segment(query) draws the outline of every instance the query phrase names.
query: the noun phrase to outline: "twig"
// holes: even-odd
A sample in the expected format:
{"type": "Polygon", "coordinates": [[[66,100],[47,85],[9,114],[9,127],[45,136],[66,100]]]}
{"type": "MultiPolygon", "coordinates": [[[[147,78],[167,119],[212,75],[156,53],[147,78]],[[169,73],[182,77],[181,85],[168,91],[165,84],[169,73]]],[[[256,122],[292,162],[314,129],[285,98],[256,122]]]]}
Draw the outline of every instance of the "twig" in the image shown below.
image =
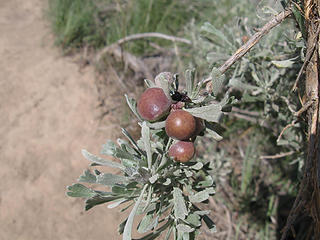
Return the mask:
{"type": "Polygon", "coordinates": [[[104,48],[98,53],[96,57],[96,61],[100,62],[99,61],[102,57],[103,56],[111,50],[109,49],[115,48],[113,47],[119,46],[125,43],[126,42],[139,39],[146,38],[160,38],[175,42],[179,42],[184,43],[190,45],[192,44],[190,40],[173,36],[168,35],[160,33],[155,32],[151,32],[149,33],[142,33],[130,35],[118,40],[118,41],[104,48]]]}
{"type": "Polygon", "coordinates": [[[289,152],[277,154],[275,155],[270,155],[260,156],[260,159],[276,159],[284,157],[289,156],[295,153],[295,151],[289,151],[289,152]]]}
{"type": "Polygon", "coordinates": [[[284,127],[281,132],[276,141],[278,143],[280,140],[285,131],[289,128],[294,126],[297,122],[297,120],[292,121],[290,124],[289,124],[284,127]]]}
{"type": "Polygon", "coordinates": [[[306,58],[299,72],[295,82],[293,86],[291,91],[295,91],[297,88],[298,83],[305,68],[309,62],[314,52],[316,46],[316,40],[318,35],[319,37],[320,29],[320,25],[319,25],[315,36],[313,40],[313,41],[315,44],[313,44],[310,50],[310,51],[307,52],[306,58]]]}
{"type": "MultiPolygon", "coordinates": [[[[291,15],[292,11],[290,9],[283,11],[276,15],[257,32],[243,45],[219,68],[220,72],[222,73],[226,72],[228,68],[229,68],[237,61],[247,53],[252,47],[258,43],[260,39],[264,36],[273,28],[279,24],[287,17],[291,15]]],[[[210,77],[206,79],[205,79],[203,83],[203,84],[207,84],[206,83],[211,85],[211,82],[212,78],[210,77]]]]}
{"type": "MultiPolygon", "coordinates": [[[[118,45],[113,45],[111,48],[111,44],[107,50],[105,47],[105,54],[110,53],[108,54],[112,54],[115,58],[116,59],[122,59],[123,62],[124,60],[125,65],[130,67],[134,72],[143,72],[146,77],[150,79],[152,79],[152,75],[151,73],[143,61],[128,52],[122,50],[118,45]]],[[[100,55],[100,59],[99,60],[99,55],[96,59],[98,64],[101,57],[104,55],[100,55]]]]}
{"type": "Polygon", "coordinates": [[[303,105],[301,109],[294,113],[294,116],[297,117],[301,115],[303,113],[308,110],[308,109],[313,103],[313,101],[311,100],[309,101],[303,105]]]}

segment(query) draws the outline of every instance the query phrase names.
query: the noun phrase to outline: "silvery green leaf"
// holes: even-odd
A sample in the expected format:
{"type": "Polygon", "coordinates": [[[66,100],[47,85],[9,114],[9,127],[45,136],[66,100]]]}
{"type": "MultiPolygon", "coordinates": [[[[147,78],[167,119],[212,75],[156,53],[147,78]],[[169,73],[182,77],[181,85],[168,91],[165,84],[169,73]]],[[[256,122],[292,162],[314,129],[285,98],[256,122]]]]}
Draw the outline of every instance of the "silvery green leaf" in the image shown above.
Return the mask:
{"type": "Polygon", "coordinates": [[[186,174],[186,177],[189,177],[193,176],[193,173],[190,171],[186,169],[184,169],[184,173],[186,174]]]}
{"type": "Polygon", "coordinates": [[[168,76],[172,73],[165,72],[161,72],[163,73],[158,74],[155,79],[155,83],[156,87],[162,88],[166,96],[170,99],[171,99],[170,92],[170,86],[173,80],[171,76],[168,76]]]}
{"type": "Polygon", "coordinates": [[[212,186],[214,182],[212,177],[209,175],[207,175],[203,178],[205,178],[204,180],[199,182],[197,185],[197,187],[203,188],[204,187],[210,187],[212,186]]]}
{"type": "Polygon", "coordinates": [[[103,154],[109,156],[114,156],[115,153],[117,148],[116,144],[112,141],[110,140],[106,140],[108,141],[104,144],[102,146],[101,154],[103,154]]]}
{"type": "Polygon", "coordinates": [[[121,162],[123,166],[128,167],[135,167],[137,164],[137,162],[132,160],[126,159],[121,159],[121,162]]]}
{"type": "Polygon", "coordinates": [[[216,132],[208,128],[206,128],[206,132],[209,134],[207,135],[217,141],[220,141],[224,138],[221,136],[216,132]]]}
{"type": "Polygon", "coordinates": [[[152,155],[150,141],[150,130],[145,121],[144,123],[143,121],[142,126],[141,134],[142,136],[142,140],[144,144],[145,152],[146,150],[147,156],[148,168],[151,169],[152,161],[152,155]]]}
{"type": "Polygon", "coordinates": [[[93,190],[81,184],[77,183],[67,187],[68,192],[66,194],[71,197],[76,197],[89,198],[94,196],[98,194],[93,190]]]}
{"type": "Polygon", "coordinates": [[[122,148],[117,147],[117,145],[111,141],[107,141],[107,143],[103,145],[101,152],[101,154],[112,156],[116,158],[122,159],[126,159],[130,160],[135,161],[137,160],[134,155],[133,155],[125,150],[121,149],[122,148]]]}
{"type": "Polygon", "coordinates": [[[157,174],[153,175],[153,176],[149,178],[150,183],[153,184],[158,180],[159,176],[159,174],[157,174]]]}
{"type": "Polygon", "coordinates": [[[96,176],[90,172],[91,171],[87,169],[87,170],[84,171],[83,175],[80,176],[78,180],[80,182],[95,183],[96,183],[96,176]]]}
{"type": "Polygon", "coordinates": [[[237,89],[245,91],[243,90],[246,90],[251,92],[254,91],[260,91],[261,93],[262,89],[256,86],[248,84],[241,82],[242,81],[236,78],[232,78],[232,80],[231,78],[228,85],[237,89]]]}
{"type": "Polygon", "coordinates": [[[210,214],[210,210],[205,210],[203,211],[195,211],[194,214],[196,214],[200,216],[204,216],[205,215],[210,214]]]}
{"type": "Polygon", "coordinates": [[[88,152],[87,150],[83,149],[82,152],[83,156],[88,160],[98,164],[100,165],[123,169],[123,166],[120,164],[116,162],[104,159],[94,155],[88,152]]]}
{"type": "Polygon", "coordinates": [[[168,220],[166,223],[152,232],[148,234],[141,238],[137,239],[134,240],[153,240],[160,236],[161,233],[171,225],[172,225],[172,221],[168,220]]]}
{"type": "Polygon", "coordinates": [[[147,214],[142,220],[139,225],[138,228],[138,232],[141,233],[145,233],[152,230],[152,229],[156,228],[158,224],[159,216],[156,216],[153,220],[153,214],[147,214]]]}
{"type": "Polygon", "coordinates": [[[190,167],[190,168],[195,170],[199,170],[203,167],[203,163],[201,162],[197,162],[196,164],[190,167]]]}
{"type": "Polygon", "coordinates": [[[189,214],[186,220],[186,222],[187,222],[192,225],[196,227],[201,226],[201,222],[200,217],[199,215],[192,213],[194,214],[189,214]]]}
{"type": "Polygon", "coordinates": [[[166,186],[170,184],[171,184],[171,182],[170,178],[167,178],[165,182],[164,181],[163,185],[167,185],[166,186]]]}
{"type": "Polygon", "coordinates": [[[146,214],[142,219],[139,224],[138,227],[138,229],[137,229],[139,233],[143,233],[147,232],[146,230],[149,226],[150,223],[152,223],[153,215],[154,214],[146,214]]]}
{"type": "Polygon", "coordinates": [[[148,186],[149,185],[145,185],[141,192],[139,197],[136,202],[130,214],[125,225],[123,233],[123,240],[132,240],[131,234],[134,217],[136,214],[138,208],[142,200],[145,191],[148,186]]]}
{"type": "Polygon", "coordinates": [[[126,94],[125,93],[125,97],[128,105],[131,110],[140,121],[142,121],[142,119],[138,113],[137,108],[137,104],[135,99],[131,98],[126,94]]]}
{"type": "Polygon", "coordinates": [[[96,177],[97,178],[96,183],[108,186],[112,186],[116,184],[122,184],[127,182],[127,181],[126,177],[112,174],[110,173],[103,173],[105,174],[101,174],[96,177]]]}
{"type": "Polygon", "coordinates": [[[174,210],[174,215],[176,219],[185,219],[185,218],[188,214],[187,208],[186,207],[184,198],[182,194],[182,191],[178,188],[174,187],[173,192],[174,210]]]}
{"type": "Polygon", "coordinates": [[[190,195],[189,198],[190,202],[195,203],[199,203],[204,201],[208,199],[210,195],[215,193],[215,190],[211,187],[212,188],[208,188],[193,195],[190,195]]]}
{"type": "Polygon", "coordinates": [[[118,207],[119,205],[129,200],[126,199],[121,199],[113,203],[108,205],[107,208],[111,209],[114,208],[118,207]]]}
{"type": "Polygon", "coordinates": [[[299,25],[299,28],[304,39],[306,39],[307,33],[306,34],[305,22],[305,18],[302,14],[300,10],[294,3],[292,6],[292,11],[294,16],[296,20],[299,25]]]}
{"type": "Polygon", "coordinates": [[[147,87],[150,88],[151,88],[156,86],[154,82],[150,80],[146,79],[144,79],[144,81],[147,87]]]}
{"type": "Polygon", "coordinates": [[[255,102],[264,101],[264,98],[261,96],[252,96],[247,93],[244,93],[242,97],[241,102],[248,102],[246,103],[255,102]]]}
{"type": "Polygon", "coordinates": [[[275,61],[271,61],[276,67],[281,68],[291,68],[294,63],[295,62],[290,59],[286,60],[278,61],[273,60],[275,61]]]}
{"type": "Polygon", "coordinates": [[[211,24],[209,22],[205,22],[201,27],[201,31],[204,31],[214,35],[216,37],[215,42],[216,44],[223,45],[223,43],[225,43],[231,47],[233,48],[233,46],[228,40],[226,36],[221,31],[216,28],[211,24]]]}
{"type": "Polygon", "coordinates": [[[196,229],[190,227],[190,226],[183,224],[178,224],[177,227],[176,227],[179,232],[183,232],[188,233],[192,232],[196,229]]]}
{"type": "Polygon", "coordinates": [[[153,189],[151,185],[150,184],[148,194],[145,206],[143,209],[143,211],[144,213],[149,206],[150,205],[153,192],[153,189]]]}
{"type": "Polygon", "coordinates": [[[182,240],[190,240],[190,236],[189,233],[185,232],[183,232],[182,236],[182,240]]]}
{"type": "Polygon", "coordinates": [[[210,75],[212,79],[212,90],[215,96],[216,96],[222,91],[224,84],[225,79],[225,75],[221,73],[219,69],[217,68],[213,68],[210,75]]]}
{"type": "Polygon", "coordinates": [[[161,129],[165,127],[165,125],[166,121],[163,121],[159,122],[155,122],[153,123],[147,122],[147,126],[153,129],[161,129]]]}
{"type": "Polygon", "coordinates": [[[164,239],[165,240],[169,240],[173,229],[174,227],[173,226],[169,228],[164,239]]]}
{"type": "Polygon", "coordinates": [[[208,96],[198,96],[196,99],[192,98],[192,102],[197,104],[198,103],[203,103],[207,97],[208,96]]]}
{"type": "Polygon", "coordinates": [[[97,195],[94,196],[90,198],[85,201],[85,210],[87,211],[93,207],[97,205],[104,204],[104,203],[113,201],[121,198],[121,196],[102,196],[97,194],[97,195]]]}
{"type": "Polygon", "coordinates": [[[179,176],[181,175],[182,171],[181,169],[177,169],[177,170],[173,172],[173,175],[178,177],[179,176]]]}
{"type": "Polygon", "coordinates": [[[141,150],[136,142],[129,133],[126,129],[122,128],[121,128],[123,135],[126,136],[126,137],[135,148],[136,150],[140,152],[140,154],[144,155],[145,153],[144,154],[142,150],[141,150]]]}
{"type": "Polygon", "coordinates": [[[192,114],[193,116],[198,117],[207,121],[212,122],[219,122],[223,116],[222,107],[220,104],[213,103],[207,106],[198,107],[187,109],[183,109],[186,111],[192,114]]]}
{"type": "MultiPolygon", "coordinates": [[[[156,208],[156,204],[155,202],[148,204],[147,201],[142,201],[140,204],[136,213],[136,215],[138,215],[142,214],[146,212],[154,211],[156,208]]],[[[155,201],[155,199],[152,200],[155,201]]]]}
{"type": "Polygon", "coordinates": [[[188,69],[188,71],[187,69],[185,73],[186,85],[187,94],[190,98],[194,97],[192,95],[194,89],[195,73],[195,69],[188,69]]]}

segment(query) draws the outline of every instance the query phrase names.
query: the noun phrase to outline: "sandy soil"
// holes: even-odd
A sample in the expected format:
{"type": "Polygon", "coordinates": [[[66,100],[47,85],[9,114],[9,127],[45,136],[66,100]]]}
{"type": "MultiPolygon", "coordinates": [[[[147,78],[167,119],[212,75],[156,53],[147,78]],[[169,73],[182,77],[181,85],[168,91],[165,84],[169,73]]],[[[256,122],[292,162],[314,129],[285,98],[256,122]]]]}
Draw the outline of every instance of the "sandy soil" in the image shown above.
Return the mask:
{"type": "Polygon", "coordinates": [[[114,127],[110,128],[101,132],[97,116],[97,93],[94,83],[94,71],[90,66],[80,71],[79,66],[72,58],[63,57],[58,48],[54,47],[48,24],[43,13],[46,0],[0,0],[0,112],[0,159],[1,163],[0,174],[0,240],[12,239],[16,240],[59,239],[121,239],[117,234],[117,226],[121,219],[117,209],[111,210],[101,206],[93,209],[88,212],[83,212],[84,205],[82,200],[69,198],[65,195],[66,186],[72,184],[89,164],[83,157],[80,152],[83,147],[94,153],[98,153],[102,144],[107,139],[113,138],[118,134],[111,131],[114,127]]]}

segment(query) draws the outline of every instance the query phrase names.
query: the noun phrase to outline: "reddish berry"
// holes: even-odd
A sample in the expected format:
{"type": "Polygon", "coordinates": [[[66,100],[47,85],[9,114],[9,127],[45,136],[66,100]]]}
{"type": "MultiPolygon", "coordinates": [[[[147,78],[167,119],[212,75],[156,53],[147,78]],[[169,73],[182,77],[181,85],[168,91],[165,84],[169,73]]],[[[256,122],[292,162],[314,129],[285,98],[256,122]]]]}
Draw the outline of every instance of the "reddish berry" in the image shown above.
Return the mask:
{"type": "Polygon", "coordinates": [[[175,161],[182,162],[186,162],[190,161],[193,157],[195,153],[195,148],[193,143],[188,141],[178,141],[171,146],[169,150],[169,156],[174,158],[175,161]]]}
{"type": "Polygon", "coordinates": [[[171,104],[171,99],[168,99],[163,90],[164,89],[158,88],[149,88],[144,92],[143,93],[138,101],[137,108],[138,112],[143,119],[152,122],[157,121],[164,117],[169,113],[171,104]]]}
{"type": "Polygon", "coordinates": [[[186,140],[193,136],[195,132],[196,128],[196,121],[194,117],[189,113],[183,110],[176,110],[171,112],[167,118],[165,126],[165,130],[168,136],[180,140],[186,140]]]}

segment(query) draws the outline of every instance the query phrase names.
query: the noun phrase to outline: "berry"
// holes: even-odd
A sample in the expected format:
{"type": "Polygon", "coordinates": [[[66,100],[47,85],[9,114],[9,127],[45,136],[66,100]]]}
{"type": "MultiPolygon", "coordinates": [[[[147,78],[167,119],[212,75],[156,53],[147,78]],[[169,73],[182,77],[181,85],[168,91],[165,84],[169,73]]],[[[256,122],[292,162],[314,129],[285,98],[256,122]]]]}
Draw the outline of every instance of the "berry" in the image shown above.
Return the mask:
{"type": "Polygon", "coordinates": [[[165,130],[168,136],[179,140],[186,140],[193,136],[196,130],[196,121],[194,117],[189,113],[183,110],[176,110],[171,112],[167,118],[165,125],[165,130]]]}
{"type": "Polygon", "coordinates": [[[138,101],[137,108],[138,112],[143,119],[152,122],[157,121],[168,115],[167,114],[169,113],[171,104],[171,99],[168,99],[163,90],[164,89],[158,88],[148,88],[147,90],[143,92],[143,93],[138,101]]]}
{"type": "Polygon", "coordinates": [[[180,162],[186,162],[190,161],[193,157],[195,153],[195,148],[193,143],[188,141],[178,141],[171,146],[169,150],[169,155],[171,158],[172,156],[174,160],[180,162]]]}

